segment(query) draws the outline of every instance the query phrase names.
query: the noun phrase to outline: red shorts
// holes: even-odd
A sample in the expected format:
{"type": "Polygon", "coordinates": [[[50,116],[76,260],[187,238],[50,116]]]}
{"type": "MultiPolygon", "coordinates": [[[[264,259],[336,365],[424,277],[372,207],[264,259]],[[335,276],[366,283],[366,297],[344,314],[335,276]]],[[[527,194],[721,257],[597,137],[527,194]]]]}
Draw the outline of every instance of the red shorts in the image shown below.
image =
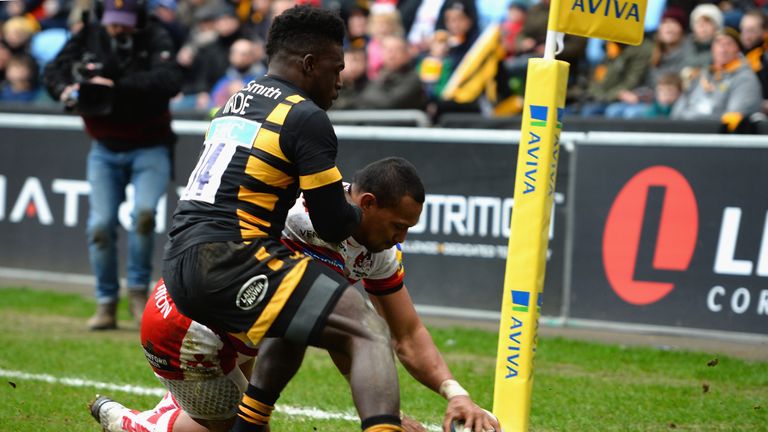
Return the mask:
{"type": "Polygon", "coordinates": [[[228,418],[233,415],[243,392],[247,386],[247,380],[237,366],[255,356],[258,350],[247,346],[241,341],[222,332],[217,332],[181,314],[166,291],[162,278],[155,287],[146,306],[141,322],[141,343],[146,357],[156,375],[175,397],[181,407],[192,417],[215,420],[228,418]]]}

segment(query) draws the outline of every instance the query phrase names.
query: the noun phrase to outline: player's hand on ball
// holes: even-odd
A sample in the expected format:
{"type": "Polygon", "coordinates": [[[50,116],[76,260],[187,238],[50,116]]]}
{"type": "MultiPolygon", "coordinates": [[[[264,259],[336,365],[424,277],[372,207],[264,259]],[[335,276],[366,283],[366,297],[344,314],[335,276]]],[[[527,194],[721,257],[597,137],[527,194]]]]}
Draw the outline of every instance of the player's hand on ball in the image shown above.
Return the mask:
{"type": "Polygon", "coordinates": [[[467,396],[456,396],[449,399],[443,424],[443,430],[446,432],[487,432],[492,431],[501,432],[501,428],[495,416],[477,405],[467,396]]]}
{"type": "Polygon", "coordinates": [[[412,418],[406,415],[401,414],[401,425],[404,431],[405,432],[427,432],[426,428],[419,422],[412,418]]]}

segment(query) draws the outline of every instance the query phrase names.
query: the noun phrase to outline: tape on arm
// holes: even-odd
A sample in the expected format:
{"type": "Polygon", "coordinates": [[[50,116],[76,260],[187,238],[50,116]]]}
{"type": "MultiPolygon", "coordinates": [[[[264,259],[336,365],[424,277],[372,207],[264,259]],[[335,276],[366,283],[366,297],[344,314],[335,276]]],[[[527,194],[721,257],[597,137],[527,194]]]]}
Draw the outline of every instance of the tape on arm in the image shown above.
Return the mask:
{"type": "Polygon", "coordinates": [[[469,393],[455,380],[451,379],[447,379],[440,384],[439,392],[441,396],[448,400],[456,396],[465,396],[469,397],[469,393]]]}

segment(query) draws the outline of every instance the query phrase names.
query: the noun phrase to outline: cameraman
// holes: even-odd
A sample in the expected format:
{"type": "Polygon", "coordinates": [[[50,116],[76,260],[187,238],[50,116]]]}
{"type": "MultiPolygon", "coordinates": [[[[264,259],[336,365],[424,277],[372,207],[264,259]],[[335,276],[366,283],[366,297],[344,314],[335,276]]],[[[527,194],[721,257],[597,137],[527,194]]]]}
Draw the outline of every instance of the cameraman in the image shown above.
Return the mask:
{"type": "Polygon", "coordinates": [[[174,59],[172,38],[158,24],[149,20],[142,0],[96,0],[96,5],[88,18],[84,15],[84,27],[69,40],[55,59],[45,67],[44,82],[51,96],[82,116],[87,132],[93,140],[87,163],[87,177],[91,187],[87,232],[91,265],[96,277],[95,293],[98,306],[96,313],[87,323],[91,330],[116,329],[116,310],[119,298],[118,256],[116,248],[119,206],[126,198],[126,185],[133,184],[132,226],[128,234],[127,273],[127,287],[131,314],[139,322],[146,302],[152,267],[155,209],[169,182],[172,168],[172,147],[176,138],[171,129],[169,100],[179,92],[182,78],[174,59]]]}

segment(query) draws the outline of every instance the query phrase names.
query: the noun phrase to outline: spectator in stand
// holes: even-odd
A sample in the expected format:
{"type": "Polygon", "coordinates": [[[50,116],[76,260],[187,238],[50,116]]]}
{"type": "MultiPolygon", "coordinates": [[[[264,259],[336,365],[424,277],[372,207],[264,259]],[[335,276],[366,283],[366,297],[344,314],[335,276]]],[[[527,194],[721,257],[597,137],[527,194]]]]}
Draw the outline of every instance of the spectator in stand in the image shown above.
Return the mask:
{"type": "Polygon", "coordinates": [[[709,119],[720,120],[727,126],[729,131],[734,131],[745,117],[760,110],[762,101],[760,84],[758,79],[741,53],[741,41],[739,33],[729,27],[717,32],[712,45],[712,64],[697,77],[674,105],[671,115],[672,119],[709,119]]]}
{"type": "Polygon", "coordinates": [[[159,23],[170,35],[174,43],[175,51],[178,51],[184,44],[187,38],[188,31],[177,18],[177,4],[176,0],[149,0],[148,9],[152,16],[156,18],[159,23]]]}
{"type": "MultiPolygon", "coordinates": [[[[427,52],[432,35],[437,30],[446,30],[445,15],[445,11],[453,2],[446,0],[400,0],[396,2],[402,18],[402,24],[410,46],[412,50],[411,55],[415,57],[427,52]]],[[[475,0],[468,0],[463,2],[465,7],[465,11],[468,16],[477,17],[478,13],[475,0]]]]}
{"type": "Polygon", "coordinates": [[[766,38],[768,30],[768,21],[763,11],[759,9],[752,9],[744,14],[740,22],[739,29],[745,57],[754,71],[759,72],[762,68],[762,59],[768,45],[768,38],[766,38]]]}
{"type": "Polygon", "coordinates": [[[698,70],[704,69],[712,63],[711,50],[712,41],[716,33],[723,28],[723,16],[721,11],[716,5],[707,3],[696,6],[691,13],[690,18],[691,28],[692,32],[686,40],[683,47],[683,52],[685,53],[683,77],[684,79],[684,84],[694,78],[698,70]]]}
{"type": "Polygon", "coordinates": [[[674,104],[682,94],[682,81],[678,73],[668,73],[658,77],[654,91],[655,96],[653,102],[645,113],[644,117],[653,118],[669,118],[674,104]]]}
{"type": "Polygon", "coordinates": [[[201,61],[201,68],[196,77],[197,81],[195,86],[197,93],[196,109],[206,109],[211,101],[209,91],[224,74],[229,66],[229,52],[232,45],[236,40],[243,38],[249,38],[249,34],[243,27],[233,6],[222,1],[215,8],[213,13],[215,17],[214,26],[216,37],[212,42],[200,48],[197,55],[201,61]]]}
{"type": "MultiPolygon", "coordinates": [[[[183,74],[183,80],[180,94],[171,101],[171,107],[172,111],[202,109],[206,106],[199,106],[205,100],[198,101],[198,96],[201,79],[203,61],[198,55],[201,48],[215,41],[217,34],[214,28],[217,10],[216,4],[201,4],[194,9],[194,21],[186,41],[176,55],[176,60],[180,67],[183,74]]],[[[188,6],[193,3],[181,3],[178,10],[183,10],[182,5],[187,4],[188,6]]]]}
{"type": "Polygon", "coordinates": [[[355,48],[360,48],[365,49],[368,42],[368,33],[367,35],[369,8],[355,4],[348,10],[346,14],[347,42],[350,47],[355,48]]]}
{"type": "Polygon", "coordinates": [[[250,0],[250,7],[249,16],[246,22],[246,26],[257,36],[266,41],[269,26],[272,20],[271,10],[272,0],[250,0]]]}
{"type": "Polygon", "coordinates": [[[339,91],[338,96],[331,109],[340,110],[344,110],[354,108],[357,100],[368,82],[366,67],[367,67],[366,52],[364,47],[348,46],[344,52],[344,56],[345,68],[341,71],[342,87],[339,91]]]}
{"type": "Polygon", "coordinates": [[[369,40],[367,45],[368,77],[372,80],[377,78],[384,62],[384,55],[383,40],[390,36],[402,37],[404,33],[399,13],[393,4],[389,3],[375,3],[371,9],[368,22],[368,32],[369,40]]]}
{"type": "Polygon", "coordinates": [[[223,106],[229,98],[245,84],[250,81],[262,76],[266,73],[266,67],[264,62],[265,56],[265,50],[263,41],[259,40],[255,41],[250,39],[243,39],[236,40],[232,45],[229,54],[229,66],[226,70],[224,75],[216,82],[211,91],[211,108],[223,106]]]}
{"type": "Polygon", "coordinates": [[[249,15],[245,20],[245,25],[248,30],[254,37],[258,37],[263,40],[267,39],[269,27],[275,17],[280,15],[286,10],[298,4],[296,0],[252,0],[249,15]]]}
{"type": "Polygon", "coordinates": [[[422,84],[429,104],[436,103],[439,99],[441,93],[456,65],[453,59],[449,54],[450,50],[449,35],[446,31],[439,30],[433,34],[429,53],[418,62],[417,69],[422,84]]]}
{"type": "Polygon", "coordinates": [[[762,91],[763,105],[762,111],[768,114],[768,69],[766,66],[768,51],[768,19],[763,11],[759,9],[753,9],[746,12],[742,17],[740,24],[740,30],[743,53],[752,70],[756,73],[760,82],[762,91]]]}
{"type": "Polygon", "coordinates": [[[513,0],[509,4],[507,8],[507,12],[505,17],[501,23],[502,43],[505,50],[505,58],[513,58],[517,53],[517,40],[525,23],[527,14],[527,6],[521,2],[513,0]]]}
{"type": "Polygon", "coordinates": [[[31,39],[40,29],[39,25],[35,19],[28,16],[18,16],[8,19],[2,26],[2,39],[13,55],[29,55],[31,52],[31,39]]]}
{"type": "Polygon", "coordinates": [[[448,37],[449,50],[448,55],[454,65],[458,65],[477,38],[478,34],[477,17],[473,14],[475,9],[468,6],[474,0],[447,0],[444,8],[443,17],[448,37]]]}
{"type": "Polygon", "coordinates": [[[587,89],[584,101],[579,111],[583,117],[599,116],[604,114],[606,109],[611,103],[619,101],[620,95],[637,87],[646,80],[651,57],[652,43],[645,41],[637,46],[630,46],[611,42],[605,43],[606,53],[605,60],[594,70],[593,78],[587,89]]]}
{"type": "Polygon", "coordinates": [[[36,100],[39,94],[38,79],[38,68],[32,57],[26,55],[12,56],[7,65],[5,79],[0,87],[0,101],[5,102],[32,102],[36,100]]]}
{"type": "Polygon", "coordinates": [[[682,81],[678,73],[668,73],[658,77],[654,88],[652,98],[649,102],[645,101],[630,105],[630,109],[625,109],[619,112],[616,104],[610,104],[606,110],[605,116],[609,118],[623,118],[628,119],[651,118],[669,118],[672,107],[682,93],[682,81]]]}
{"type": "Polygon", "coordinates": [[[645,81],[641,86],[631,90],[623,90],[619,92],[618,97],[619,101],[610,104],[606,109],[605,116],[611,118],[627,118],[644,117],[649,105],[653,99],[656,80],[661,76],[668,74],[679,75],[683,67],[684,52],[682,48],[685,39],[686,15],[684,11],[676,7],[670,7],[664,12],[656,34],[654,38],[649,70],[645,81]]]}
{"type": "Polygon", "coordinates": [[[382,56],[382,66],[379,76],[375,79],[370,81],[361,94],[354,108],[363,109],[424,109],[426,105],[426,100],[418,74],[412,64],[406,40],[400,36],[386,36],[381,40],[382,56]]]}

